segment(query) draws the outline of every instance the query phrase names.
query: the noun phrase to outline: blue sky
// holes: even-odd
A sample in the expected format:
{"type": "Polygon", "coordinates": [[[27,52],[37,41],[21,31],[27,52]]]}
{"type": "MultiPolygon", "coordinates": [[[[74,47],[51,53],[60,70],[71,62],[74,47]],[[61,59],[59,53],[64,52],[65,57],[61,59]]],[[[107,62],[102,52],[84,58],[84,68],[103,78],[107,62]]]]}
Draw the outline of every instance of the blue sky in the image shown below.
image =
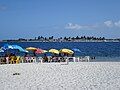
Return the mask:
{"type": "Polygon", "coordinates": [[[91,36],[111,38],[120,38],[120,0],[0,0],[0,39],[29,38],[33,38],[37,36],[45,36],[47,37],[52,36],[57,37],[61,37],[68,36],[66,37],[73,36],[91,36]]]}

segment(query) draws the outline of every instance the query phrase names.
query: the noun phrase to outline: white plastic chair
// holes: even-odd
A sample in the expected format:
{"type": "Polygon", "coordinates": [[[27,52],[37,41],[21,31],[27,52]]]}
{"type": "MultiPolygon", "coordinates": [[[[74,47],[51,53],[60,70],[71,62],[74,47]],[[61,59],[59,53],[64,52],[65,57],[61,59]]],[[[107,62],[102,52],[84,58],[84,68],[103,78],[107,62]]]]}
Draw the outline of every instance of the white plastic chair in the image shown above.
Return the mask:
{"type": "Polygon", "coordinates": [[[89,62],[90,60],[90,56],[85,56],[82,61],[84,61],[89,62]]]}
{"type": "Polygon", "coordinates": [[[36,62],[36,57],[31,57],[31,62],[37,63],[36,62]]]}
{"type": "Polygon", "coordinates": [[[43,63],[43,58],[42,57],[38,57],[37,60],[38,62],[43,63]]]}

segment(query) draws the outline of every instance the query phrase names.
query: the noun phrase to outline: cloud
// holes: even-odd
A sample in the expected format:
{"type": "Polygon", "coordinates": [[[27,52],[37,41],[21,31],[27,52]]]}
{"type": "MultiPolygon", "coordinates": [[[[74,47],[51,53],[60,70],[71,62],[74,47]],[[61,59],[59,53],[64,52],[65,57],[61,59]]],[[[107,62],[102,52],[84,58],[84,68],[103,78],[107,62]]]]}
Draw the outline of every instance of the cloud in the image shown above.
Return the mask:
{"type": "Polygon", "coordinates": [[[69,23],[65,25],[65,29],[76,30],[91,29],[97,28],[97,25],[82,25],[70,23],[69,23]]]}
{"type": "Polygon", "coordinates": [[[5,11],[7,8],[5,5],[0,5],[0,11],[5,11]]]}
{"type": "Polygon", "coordinates": [[[84,27],[82,26],[77,24],[69,23],[65,26],[65,29],[77,29],[75,30],[81,29],[84,27]]]}
{"type": "Polygon", "coordinates": [[[104,24],[108,27],[113,27],[114,25],[114,23],[113,22],[109,20],[110,21],[105,21],[104,24]]]}
{"type": "Polygon", "coordinates": [[[89,25],[83,25],[71,23],[66,24],[64,28],[66,29],[73,30],[93,30],[98,29],[111,28],[120,28],[120,20],[115,22],[111,21],[113,20],[109,20],[102,23],[100,23],[89,25]]]}
{"type": "Polygon", "coordinates": [[[115,22],[114,22],[111,20],[107,21],[104,22],[104,23],[107,27],[112,28],[116,28],[114,27],[120,28],[120,20],[115,22]]]}
{"type": "Polygon", "coordinates": [[[120,27],[120,19],[119,21],[114,23],[116,25],[114,26],[120,27]]]}

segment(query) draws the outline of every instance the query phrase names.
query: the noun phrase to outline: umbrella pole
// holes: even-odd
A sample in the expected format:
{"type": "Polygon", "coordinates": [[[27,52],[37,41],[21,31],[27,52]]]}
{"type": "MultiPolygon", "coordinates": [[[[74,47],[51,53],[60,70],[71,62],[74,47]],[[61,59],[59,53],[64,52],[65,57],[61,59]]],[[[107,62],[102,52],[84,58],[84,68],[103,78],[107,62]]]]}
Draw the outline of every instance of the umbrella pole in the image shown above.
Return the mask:
{"type": "Polygon", "coordinates": [[[7,55],[8,56],[9,56],[9,52],[8,49],[6,53],[7,55]]]}
{"type": "Polygon", "coordinates": [[[68,66],[69,62],[68,57],[66,60],[66,63],[68,66]]]}

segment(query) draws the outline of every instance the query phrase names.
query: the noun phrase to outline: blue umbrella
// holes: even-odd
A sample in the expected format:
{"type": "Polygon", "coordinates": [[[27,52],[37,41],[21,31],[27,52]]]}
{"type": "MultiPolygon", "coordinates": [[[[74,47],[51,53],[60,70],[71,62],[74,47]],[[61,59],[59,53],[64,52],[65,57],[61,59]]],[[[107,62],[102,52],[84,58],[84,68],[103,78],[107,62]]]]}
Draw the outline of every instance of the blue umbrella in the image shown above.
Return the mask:
{"type": "Polygon", "coordinates": [[[10,45],[14,48],[12,49],[17,49],[21,52],[29,52],[21,47],[22,46],[16,45],[10,45]]]}
{"type": "Polygon", "coordinates": [[[76,48],[71,49],[75,52],[81,52],[80,49],[76,48]]]}
{"type": "Polygon", "coordinates": [[[11,46],[12,45],[6,44],[2,47],[0,48],[3,50],[13,49],[13,47],[11,46]]]}
{"type": "Polygon", "coordinates": [[[13,45],[5,44],[2,48],[2,50],[6,50],[15,49],[20,51],[21,52],[29,52],[21,47],[22,46],[17,45],[13,45]]]}
{"type": "Polygon", "coordinates": [[[4,50],[0,49],[0,52],[4,52],[4,50]]]}

